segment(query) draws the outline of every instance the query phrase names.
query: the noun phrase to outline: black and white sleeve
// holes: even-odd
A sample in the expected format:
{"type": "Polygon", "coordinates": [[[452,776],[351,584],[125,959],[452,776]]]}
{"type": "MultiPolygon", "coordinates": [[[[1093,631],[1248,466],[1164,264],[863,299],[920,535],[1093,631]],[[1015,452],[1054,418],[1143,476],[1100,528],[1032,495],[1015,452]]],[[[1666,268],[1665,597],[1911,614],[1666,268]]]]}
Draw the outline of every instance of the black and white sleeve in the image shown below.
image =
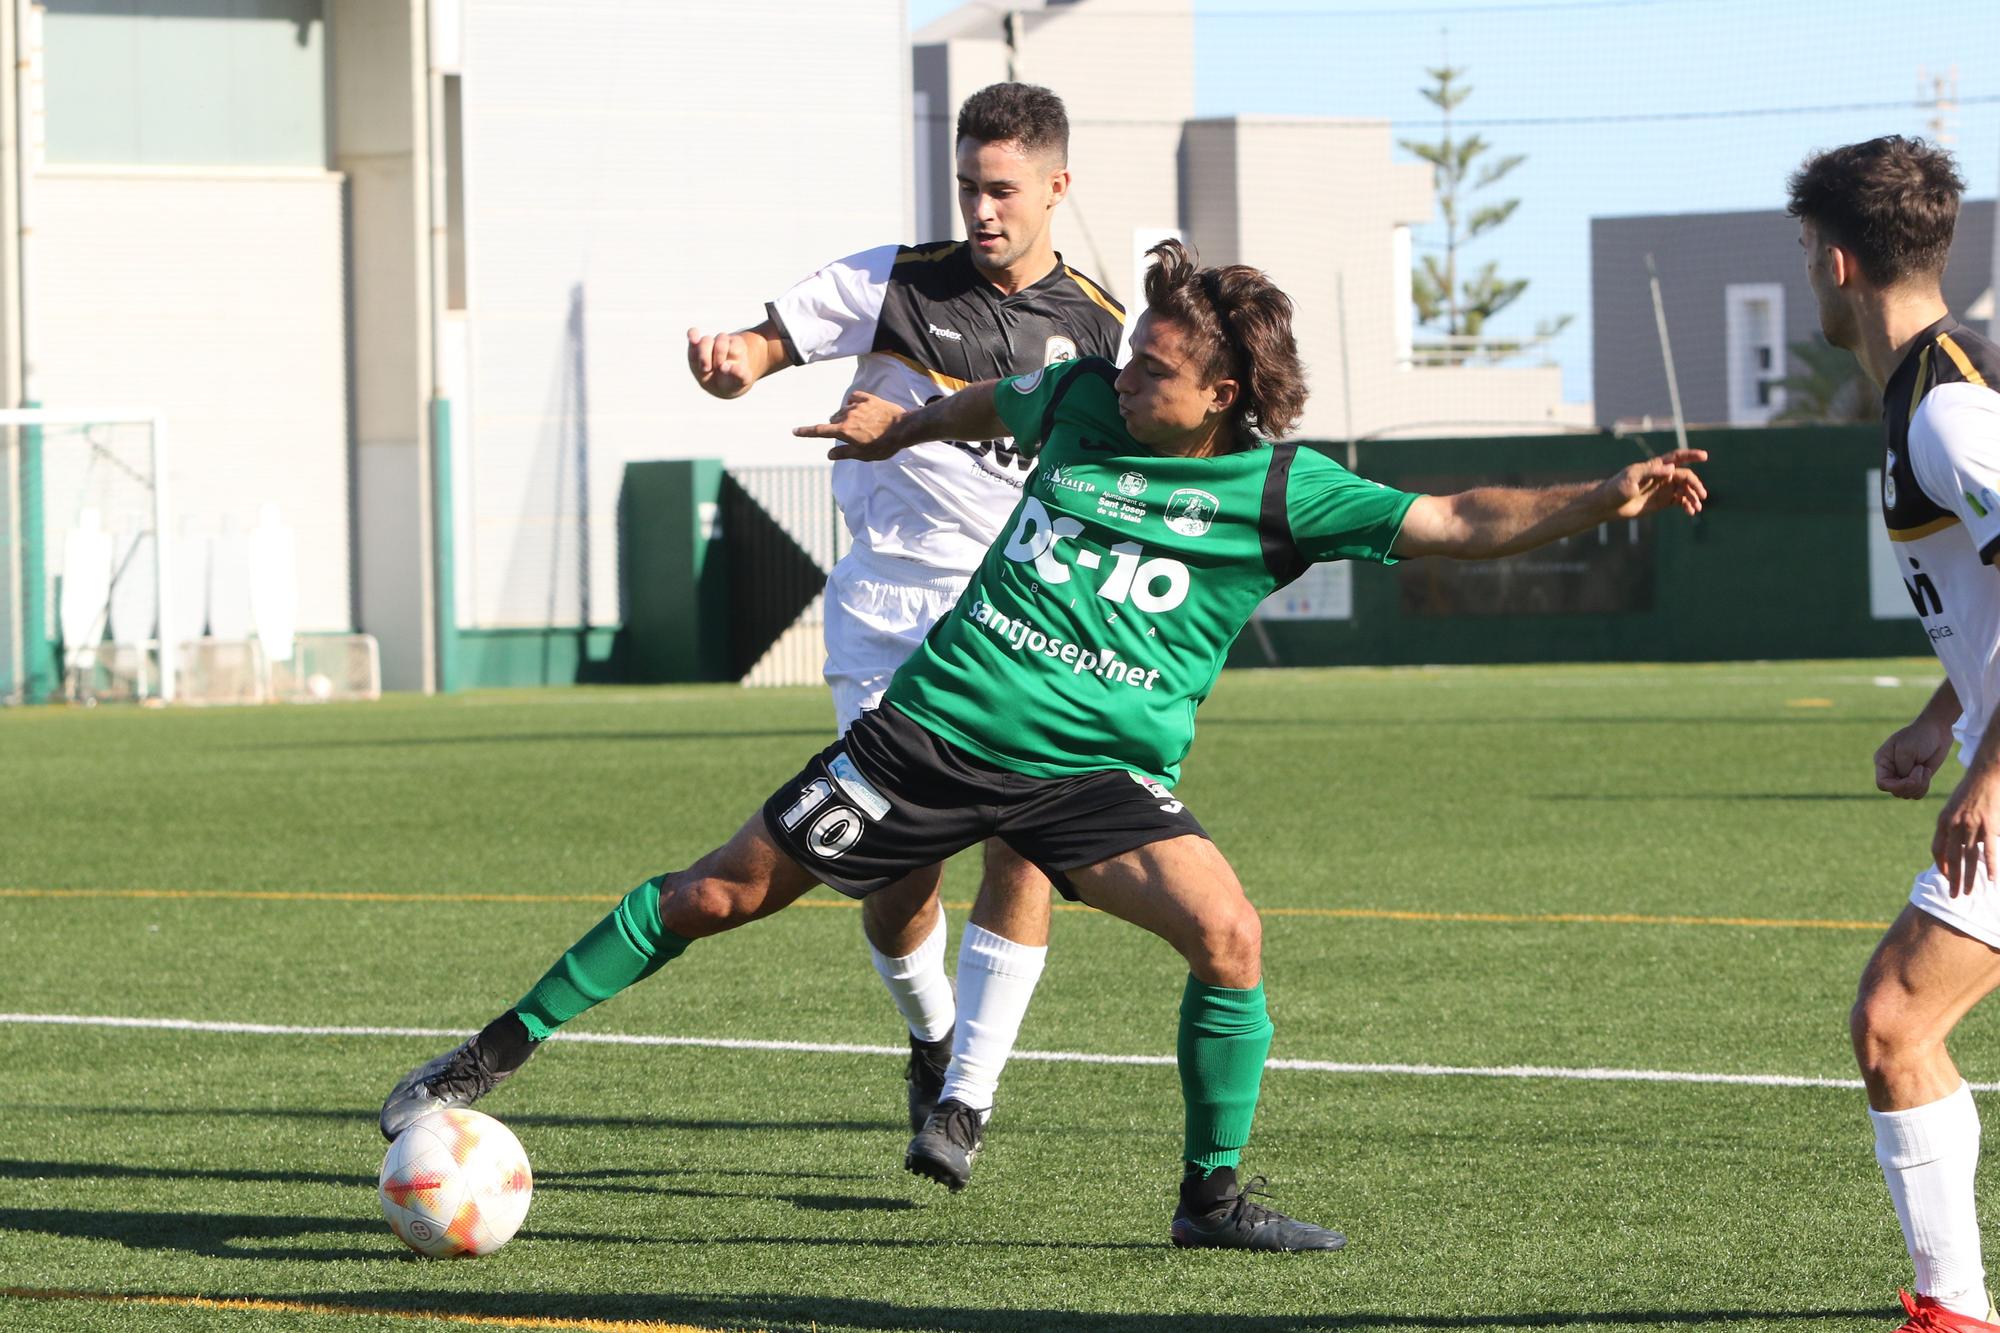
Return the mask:
{"type": "Polygon", "coordinates": [[[863,355],[872,349],[889,279],[900,247],[891,245],[863,251],[826,264],[767,305],[768,314],[784,332],[794,364],[863,355]]]}

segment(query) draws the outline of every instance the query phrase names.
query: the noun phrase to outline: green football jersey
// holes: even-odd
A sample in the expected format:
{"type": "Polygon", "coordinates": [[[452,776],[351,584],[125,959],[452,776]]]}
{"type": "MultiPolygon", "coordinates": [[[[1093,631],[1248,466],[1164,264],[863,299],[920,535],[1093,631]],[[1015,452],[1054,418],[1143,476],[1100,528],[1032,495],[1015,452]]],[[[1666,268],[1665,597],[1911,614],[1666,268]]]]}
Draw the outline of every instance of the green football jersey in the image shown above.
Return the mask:
{"type": "Polygon", "coordinates": [[[1088,357],[999,382],[994,402],[1018,446],[1040,457],[1003,537],[991,547],[964,593],[897,673],[884,698],[934,733],[1001,768],[1044,778],[1124,768],[1172,786],[1193,740],[1195,710],[1212,688],[1232,643],[1263,599],[1315,562],[1342,558],[1392,562],[1390,551],[1414,496],[1365,481],[1316,451],[1266,445],[1206,458],[1162,456],[1131,438],[1118,411],[1112,363],[1088,357]]]}

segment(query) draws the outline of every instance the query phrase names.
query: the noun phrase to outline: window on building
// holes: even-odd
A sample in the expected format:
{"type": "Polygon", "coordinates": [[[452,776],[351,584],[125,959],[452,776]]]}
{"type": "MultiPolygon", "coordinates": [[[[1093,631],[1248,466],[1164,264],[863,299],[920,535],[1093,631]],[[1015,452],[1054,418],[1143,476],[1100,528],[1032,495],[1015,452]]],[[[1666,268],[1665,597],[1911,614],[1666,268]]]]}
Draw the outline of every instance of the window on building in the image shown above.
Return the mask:
{"type": "Polygon", "coordinates": [[[42,52],[46,91],[45,158],[51,164],[320,168],[328,163],[326,53],[323,0],[43,0],[42,52]]]}
{"type": "Polygon", "coordinates": [[[1785,376],[1784,317],[1784,289],[1779,283],[1729,284],[1725,289],[1725,349],[1727,369],[1728,423],[1734,425],[1763,425],[1783,409],[1786,394],[1780,384],[1785,376]]]}

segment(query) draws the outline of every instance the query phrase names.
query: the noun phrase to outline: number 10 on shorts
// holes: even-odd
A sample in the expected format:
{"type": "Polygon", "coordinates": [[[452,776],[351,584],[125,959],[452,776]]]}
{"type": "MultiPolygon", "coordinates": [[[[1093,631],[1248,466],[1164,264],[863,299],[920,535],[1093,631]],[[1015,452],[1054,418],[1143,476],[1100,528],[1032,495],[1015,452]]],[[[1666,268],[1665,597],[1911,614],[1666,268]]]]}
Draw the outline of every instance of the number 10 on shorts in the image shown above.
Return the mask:
{"type": "MultiPolygon", "coordinates": [[[[858,841],[865,828],[860,812],[844,803],[823,809],[805,835],[806,848],[813,855],[826,860],[836,860],[858,841]]],[[[795,832],[802,823],[832,799],[833,787],[826,779],[814,779],[803,791],[798,799],[782,813],[781,822],[786,832],[795,832]]]]}
{"type": "MultiPolygon", "coordinates": [[[[831,862],[852,848],[866,830],[863,812],[846,803],[828,805],[835,795],[834,783],[824,778],[815,778],[803,789],[799,798],[779,816],[784,830],[794,832],[811,816],[812,822],[804,837],[808,853],[831,862]]],[[[868,814],[878,819],[889,810],[889,804],[860,774],[844,751],[828,762],[828,769],[846,797],[868,808],[868,814]]]]}

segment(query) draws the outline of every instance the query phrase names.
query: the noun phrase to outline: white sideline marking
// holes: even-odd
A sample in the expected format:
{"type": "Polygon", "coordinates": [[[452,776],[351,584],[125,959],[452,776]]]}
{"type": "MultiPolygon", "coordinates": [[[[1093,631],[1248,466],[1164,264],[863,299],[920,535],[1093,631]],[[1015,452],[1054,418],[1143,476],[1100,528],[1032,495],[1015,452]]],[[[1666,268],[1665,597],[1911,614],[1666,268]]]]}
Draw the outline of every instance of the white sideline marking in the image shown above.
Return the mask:
{"type": "MultiPolygon", "coordinates": [[[[1470,1066],[1276,1059],[1266,1063],[1271,1070],[1338,1074],[1692,1084],[1861,1090],[1860,1079],[1596,1067],[1516,1066],[1470,1066]]],[[[286,1025],[162,1018],[11,1013],[0,1013],[0,1024],[144,1029],[244,1035],[372,1037],[463,1039],[468,1032],[443,1028],[286,1025]]],[[[894,1056],[908,1055],[904,1046],[771,1040],[598,1033],[558,1033],[554,1039],[585,1044],[894,1056]]],[[[1016,1050],[1014,1060],[1118,1066],[1173,1066],[1177,1060],[1171,1056],[1016,1050]]],[[[2000,1092],[2000,1083],[1971,1083],[1973,1092],[2000,1092]]]]}

